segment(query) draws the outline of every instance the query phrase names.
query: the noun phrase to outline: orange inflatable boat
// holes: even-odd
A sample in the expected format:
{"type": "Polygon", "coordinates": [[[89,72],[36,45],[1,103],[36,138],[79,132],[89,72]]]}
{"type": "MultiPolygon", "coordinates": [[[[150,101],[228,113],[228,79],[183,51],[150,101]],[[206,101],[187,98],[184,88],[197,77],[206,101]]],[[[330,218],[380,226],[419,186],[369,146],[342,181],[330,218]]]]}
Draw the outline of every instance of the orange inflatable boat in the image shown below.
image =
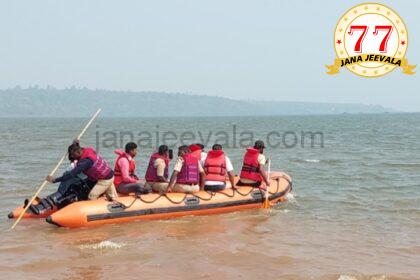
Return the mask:
{"type": "MultiPolygon", "coordinates": [[[[264,192],[257,188],[245,187],[237,187],[237,189],[228,189],[218,192],[211,192],[201,191],[188,194],[180,193],[157,194],[153,193],[137,196],[132,195],[119,197],[116,201],[111,202],[104,199],[92,201],[83,201],[75,202],[57,211],[51,213],[45,220],[49,223],[58,226],[72,228],[87,227],[126,222],[137,220],[166,219],[190,215],[203,215],[216,214],[248,209],[260,208],[264,199],[264,192]]],[[[271,172],[270,177],[269,198],[271,205],[286,200],[286,196],[292,189],[292,183],[291,179],[287,174],[280,172],[271,172]]],[[[18,216],[20,212],[18,208],[13,212],[14,216],[18,216]]],[[[30,215],[26,217],[31,217],[34,215],[30,215]]]]}
{"type": "MultiPolygon", "coordinates": [[[[53,209],[46,211],[39,215],[35,214],[29,210],[24,214],[22,218],[30,219],[41,218],[45,218],[49,216],[58,210],[55,206],[53,209]]],[[[22,211],[24,210],[25,206],[26,205],[23,205],[18,207],[8,214],[9,219],[11,219],[18,218],[22,211]]],[[[37,205],[39,203],[36,199],[33,203],[33,205],[37,205]]]]}

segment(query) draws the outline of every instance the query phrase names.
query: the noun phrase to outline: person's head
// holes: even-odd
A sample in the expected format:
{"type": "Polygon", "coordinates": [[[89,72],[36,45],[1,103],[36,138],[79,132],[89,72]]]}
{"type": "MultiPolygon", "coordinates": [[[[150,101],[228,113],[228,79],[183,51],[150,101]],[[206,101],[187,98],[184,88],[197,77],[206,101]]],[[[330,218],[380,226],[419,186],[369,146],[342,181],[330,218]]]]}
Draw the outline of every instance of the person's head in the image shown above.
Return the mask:
{"type": "Polygon", "coordinates": [[[196,146],[200,147],[201,150],[204,150],[205,146],[204,145],[200,143],[197,143],[194,145],[198,145],[196,146]]]}
{"type": "Polygon", "coordinates": [[[184,156],[186,154],[190,153],[190,150],[188,146],[187,145],[183,145],[179,147],[178,150],[178,156],[184,156]]]}
{"type": "Polygon", "coordinates": [[[79,145],[78,143],[74,143],[68,147],[68,151],[69,159],[72,161],[79,160],[82,154],[82,149],[79,145]]]}
{"type": "Polygon", "coordinates": [[[265,150],[265,145],[263,141],[261,140],[257,140],[254,145],[254,149],[256,149],[260,151],[260,153],[263,153],[264,148],[265,150]]]}
{"type": "Polygon", "coordinates": [[[212,150],[217,151],[218,150],[222,150],[222,145],[218,144],[215,144],[212,146],[212,150]]]}
{"type": "Polygon", "coordinates": [[[159,147],[158,152],[159,154],[164,156],[168,156],[169,150],[168,146],[166,145],[162,145],[160,146],[159,147]]]}
{"type": "Polygon", "coordinates": [[[125,145],[125,152],[129,155],[134,158],[137,154],[138,153],[137,150],[137,144],[133,142],[130,142],[125,145]]]}
{"type": "Polygon", "coordinates": [[[191,144],[193,145],[189,145],[188,147],[190,151],[190,152],[194,152],[199,150],[203,150],[202,149],[199,145],[195,144],[191,144]]]}

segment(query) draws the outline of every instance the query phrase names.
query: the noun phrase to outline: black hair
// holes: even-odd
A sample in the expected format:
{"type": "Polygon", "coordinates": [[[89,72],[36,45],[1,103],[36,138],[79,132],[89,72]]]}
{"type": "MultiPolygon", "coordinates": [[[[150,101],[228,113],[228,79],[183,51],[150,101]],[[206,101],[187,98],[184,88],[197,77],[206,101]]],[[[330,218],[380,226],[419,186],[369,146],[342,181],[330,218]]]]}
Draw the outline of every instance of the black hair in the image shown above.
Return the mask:
{"type": "Polygon", "coordinates": [[[259,149],[260,150],[265,148],[265,145],[263,141],[261,140],[257,140],[254,145],[254,147],[255,149],[259,149]]]}
{"type": "Polygon", "coordinates": [[[167,152],[168,152],[169,149],[167,145],[162,145],[160,146],[159,147],[158,152],[161,156],[162,155],[167,152]]]}
{"type": "Polygon", "coordinates": [[[188,146],[186,145],[181,145],[183,146],[179,146],[178,151],[179,149],[179,153],[181,151],[188,152],[186,153],[190,152],[190,150],[188,146]]]}
{"type": "Polygon", "coordinates": [[[72,153],[77,151],[81,149],[80,145],[78,143],[75,143],[71,144],[68,148],[68,154],[71,155],[72,153]]]}
{"type": "Polygon", "coordinates": [[[222,145],[218,144],[215,144],[212,146],[212,150],[222,150],[222,145]]]}
{"type": "Polygon", "coordinates": [[[130,142],[126,144],[125,147],[125,152],[128,153],[133,150],[137,148],[137,144],[133,142],[130,142]]]}

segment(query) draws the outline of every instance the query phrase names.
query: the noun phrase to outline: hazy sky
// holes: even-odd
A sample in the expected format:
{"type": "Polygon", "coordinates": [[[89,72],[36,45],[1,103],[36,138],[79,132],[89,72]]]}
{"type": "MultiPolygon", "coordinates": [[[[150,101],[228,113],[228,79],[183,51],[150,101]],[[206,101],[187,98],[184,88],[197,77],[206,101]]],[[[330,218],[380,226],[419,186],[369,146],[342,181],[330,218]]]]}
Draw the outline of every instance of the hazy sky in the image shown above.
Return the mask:
{"type": "MultiPolygon", "coordinates": [[[[345,69],[338,75],[332,77],[325,74],[324,64],[332,64],[335,55],[332,43],[334,27],[345,10],[363,1],[266,1],[262,0],[246,1],[173,1],[106,1],[102,0],[42,1],[2,1],[0,3],[0,88],[35,85],[45,86],[50,85],[60,88],[74,85],[95,88],[141,91],[146,90],[214,95],[238,98],[325,102],[352,102],[381,105],[407,111],[420,111],[420,73],[413,76],[403,75],[399,69],[381,78],[369,79],[358,77],[345,69]]],[[[409,31],[409,45],[407,56],[411,64],[420,64],[420,1],[414,0],[380,1],[390,6],[403,17],[409,31]]]]}

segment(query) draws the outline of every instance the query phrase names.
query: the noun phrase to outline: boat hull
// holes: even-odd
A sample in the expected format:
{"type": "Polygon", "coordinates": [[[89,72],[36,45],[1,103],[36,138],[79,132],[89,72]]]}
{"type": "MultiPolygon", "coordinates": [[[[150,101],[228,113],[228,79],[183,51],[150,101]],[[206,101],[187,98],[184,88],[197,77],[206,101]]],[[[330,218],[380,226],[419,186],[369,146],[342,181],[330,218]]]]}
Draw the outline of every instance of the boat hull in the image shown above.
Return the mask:
{"type": "MultiPolygon", "coordinates": [[[[191,215],[208,215],[224,213],[242,210],[260,208],[265,198],[264,192],[257,188],[245,187],[240,187],[235,190],[231,189],[227,189],[219,192],[211,192],[201,191],[189,194],[177,193],[170,193],[162,195],[153,193],[137,197],[131,196],[119,197],[117,202],[110,202],[103,199],[92,201],[84,201],[76,202],[63,208],[47,217],[46,221],[57,226],[72,228],[87,227],[127,222],[138,220],[167,219],[191,215]]],[[[286,196],[292,189],[291,179],[287,174],[279,172],[273,172],[270,177],[269,197],[270,203],[274,204],[286,200],[286,196]]]]}

